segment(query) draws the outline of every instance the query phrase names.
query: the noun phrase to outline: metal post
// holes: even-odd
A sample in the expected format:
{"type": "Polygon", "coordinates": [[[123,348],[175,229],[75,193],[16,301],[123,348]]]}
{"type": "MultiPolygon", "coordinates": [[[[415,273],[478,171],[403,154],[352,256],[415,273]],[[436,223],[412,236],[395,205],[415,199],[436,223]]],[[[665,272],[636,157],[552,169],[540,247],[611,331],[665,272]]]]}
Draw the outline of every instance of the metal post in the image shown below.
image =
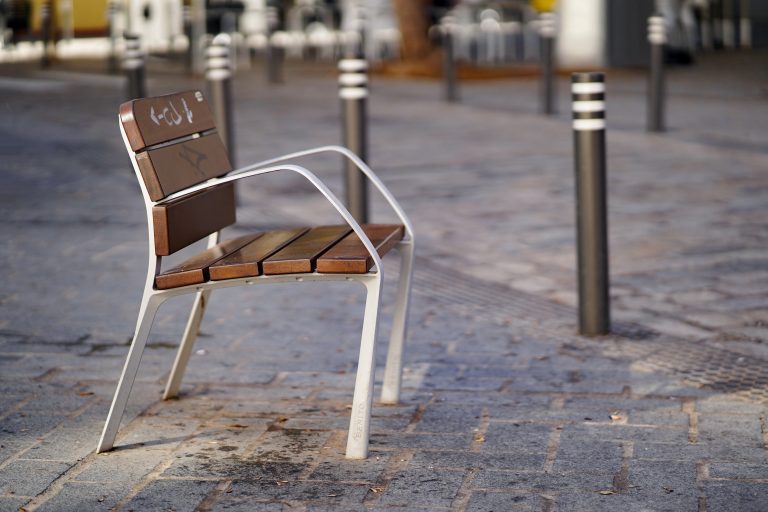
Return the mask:
{"type": "Polygon", "coordinates": [[[206,50],[206,77],[210,101],[219,135],[227,149],[231,164],[235,167],[235,155],[234,126],[232,112],[232,94],[231,79],[232,75],[231,52],[231,38],[228,34],[222,33],[216,36],[206,50]]]}
{"type": "Polygon", "coordinates": [[[278,8],[270,6],[266,8],[267,40],[266,55],[267,77],[268,84],[279,84],[283,82],[282,70],[284,57],[283,33],[276,30],[279,23],[279,17],[278,8]]]}
{"type": "Polygon", "coordinates": [[[125,51],[123,61],[123,68],[126,74],[127,82],[127,99],[141,98],[146,96],[145,75],[145,63],[144,54],[141,49],[141,44],[138,35],[130,34],[125,34],[125,51]]]}
{"type": "Polygon", "coordinates": [[[577,251],[579,310],[579,334],[590,336],[608,334],[610,330],[609,268],[607,220],[605,128],[604,75],[600,73],[573,73],[572,81],[574,147],[576,182],[577,251]]]}
{"type": "Polygon", "coordinates": [[[443,51],[443,67],[442,65],[444,84],[444,96],[446,101],[451,102],[455,102],[459,101],[457,74],[454,50],[454,32],[456,25],[453,17],[447,16],[441,20],[442,49],[443,51]]]}
{"type": "Polygon", "coordinates": [[[108,74],[116,74],[118,71],[117,48],[117,42],[116,19],[119,7],[116,0],[110,0],[107,5],[107,20],[109,40],[109,51],[107,64],[108,74]]]}
{"type": "MultiPolygon", "coordinates": [[[[339,63],[339,93],[341,101],[343,134],[343,145],[353,151],[364,161],[368,161],[367,110],[368,82],[367,73],[368,63],[362,59],[341,59],[339,63]]],[[[345,159],[345,192],[346,204],[353,217],[360,223],[369,222],[367,181],[365,177],[354,164],[345,159]]]]}
{"type": "Polygon", "coordinates": [[[197,75],[202,74],[204,67],[204,61],[202,49],[202,42],[206,34],[206,4],[205,0],[191,0],[190,5],[190,12],[191,16],[189,48],[193,73],[197,75]]]}
{"type": "Polygon", "coordinates": [[[663,132],[665,128],[665,117],[664,113],[665,103],[665,92],[664,59],[666,39],[666,23],[664,17],[660,15],[655,15],[648,18],[648,40],[650,44],[650,69],[648,83],[647,112],[647,132],[663,132]]]}
{"type": "Polygon", "coordinates": [[[51,62],[50,60],[49,49],[52,32],[52,27],[51,4],[46,0],[40,7],[41,31],[42,49],[41,68],[48,68],[51,62]]]}
{"type": "Polygon", "coordinates": [[[539,30],[540,42],[540,104],[541,112],[546,115],[555,115],[555,81],[554,72],[555,68],[554,49],[554,40],[556,32],[556,24],[555,15],[550,12],[541,13],[539,30]]]}

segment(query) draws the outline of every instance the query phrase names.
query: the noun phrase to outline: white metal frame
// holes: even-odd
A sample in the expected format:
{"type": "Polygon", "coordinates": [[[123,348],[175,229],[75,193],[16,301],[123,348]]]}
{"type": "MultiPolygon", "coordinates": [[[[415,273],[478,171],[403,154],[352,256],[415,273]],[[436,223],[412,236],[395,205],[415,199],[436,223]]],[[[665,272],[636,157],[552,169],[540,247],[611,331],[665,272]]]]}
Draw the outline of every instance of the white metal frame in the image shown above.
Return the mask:
{"type": "MultiPolygon", "coordinates": [[[[414,259],[414,237],[412,225],[395,198],[365,162],[348,149],[340,146],[325,146],[298,152],[254,164],[172,194],[157,202],[151,200],[144,184],[135,156],[121,124],[121,132],[142,190],[147,213],[149,245],[148,271],[135,332],[98,446],[97,453],[110,450],[113,446],[156,312],[165,301],[176,296],[192,293],[197,294],[163,395],[164,399],[176,397],[212,290],[236,286],[273,283],[331,281],[356,281],[365,286],[367,292],[359,358],[346,451],[346,458],[363,459],[367,457],[375,370],[374,350],[377,331],[383,269],[379,254],[358,223],[333,193],[310,171],[304,167],[292,164],[275,164],[325,152],[339,153],[353,162],[383,196],[405,227],[406,235],[397,246],[401,259],[397,299],[384,374],[381,402],[394,405],[399,400],[405,339],[414,259]],[[161,256],[156,256],[152,212],[152,207],[195,192],[228,182],[279,171],[290,171],[300,174],[317,188],[358,236],[373,260],[373,268],[366,274],[326,274],[318,273],[263,276],[208,282],[160,291],[153,286],[161,267],[161,256]]],[[[208,237],[208,248],[216,245],[220,239],[217,231],[208,237]]]]}

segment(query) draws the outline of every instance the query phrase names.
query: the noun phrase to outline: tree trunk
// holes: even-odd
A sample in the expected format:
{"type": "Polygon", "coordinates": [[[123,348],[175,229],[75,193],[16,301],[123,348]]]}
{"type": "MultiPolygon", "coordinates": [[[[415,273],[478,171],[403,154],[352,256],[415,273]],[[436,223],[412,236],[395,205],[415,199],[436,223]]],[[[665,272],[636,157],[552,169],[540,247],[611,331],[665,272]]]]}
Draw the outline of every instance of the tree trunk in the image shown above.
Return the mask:
{"type": "Polygon", "coordinates": [[[421,60],[426,58],[430,55],[431,47],[428,35],[428,24],[427,7],[431,2],[428,0],[392,0],[395,13],[401,33],[401,55],[403,60],[408,61],[421,60]]]}

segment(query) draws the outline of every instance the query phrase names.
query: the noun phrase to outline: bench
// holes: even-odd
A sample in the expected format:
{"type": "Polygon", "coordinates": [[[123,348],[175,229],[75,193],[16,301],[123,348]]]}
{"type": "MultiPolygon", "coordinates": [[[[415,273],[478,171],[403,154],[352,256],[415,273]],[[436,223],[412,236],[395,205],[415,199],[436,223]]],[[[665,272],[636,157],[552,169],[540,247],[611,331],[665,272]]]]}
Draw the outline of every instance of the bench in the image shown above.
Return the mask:
{"type": "Polygon", "coordinates": [[[346,450],[347,458],[362,459],[367,457],[375,369],[374,352],[383,274],[381,257],[395,247],[400,254],[400,275],[392,329],[384,373],[381,401],[390,405],[399,401],[403,354],[414,253],[412,225],[393,196],[366,164],[345,147],[327,146],[290,154],[233,171],[204,97],[198,90],[134,100],[120,106],[119,126],[138,179],[146,208],[149,244],[148,270],[135,332],[96,452],[112,449],[157,309],[168,299],[185,294],[196,294],[192,309],[162,398],[176,398],[212,289],[254,284],[327,281],[354,281],[363,284],[367,291],[359,357],[346,450]],[[220,230],[236,221],[235,181],[274,172],[295,172],[307,179],[329,201],[345,222],[341,225],[300,227],[252,234],[221,242],[220,230]],[[351,160],[383,196],[402,224],[359,224],[336,197],[312,172],[290,161],[325,152],[335,152],[351,160]],[[167,270],[162,266],[163,258],[207,237],[206,250],[167,270]]]}

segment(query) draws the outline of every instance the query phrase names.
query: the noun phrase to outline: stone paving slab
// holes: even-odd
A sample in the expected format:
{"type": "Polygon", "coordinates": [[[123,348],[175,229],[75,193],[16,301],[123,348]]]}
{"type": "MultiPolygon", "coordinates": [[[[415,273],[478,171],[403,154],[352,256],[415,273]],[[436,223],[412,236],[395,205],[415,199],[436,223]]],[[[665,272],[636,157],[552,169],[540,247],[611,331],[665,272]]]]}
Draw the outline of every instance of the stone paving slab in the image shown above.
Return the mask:
{"type": "MultiPolygon", "coordinates": [[[[526,80],[464,84],[462,104],[442,104],[437,82],[374,78],[371,100],[371,162],[414,220],[419,243],[402,404],[395,406],[374,405],[370,457],[365,461],[346,461],[344,454],[364,295],[361,288],[344,285],[250,288],[214,294],[179,400],[160,401],[190,301],[174,300],[160,309],[114,452],[93,453],[135,323],[146,260],[144,211],[115,122],[123,80],[76,69],[42,72],[29,65],[0,68],[4,113],[0,120],[0,212],[3,216],[0,258],[6,272],[0,300],[0,510],[300,510],[304,511],[697,510],[762,510],[768,477],[768,392],[766,214],[766,106],[753,85],[765,83],[763,53],[708,56],[699,66],[670,70],[670,133],[650,136],[643,133],[643,75],[609,71],[609,159],[614,335],[591,340],[576,335],[572,165],[565,82],[560,87],[561,112],[550,120],[536,116],[536,83],[526,80]],[[720,73],[725,58],[732,73],[720,73]]],[[[244,163],[304,147],[336,143],[339,137],[335,73],[327,64],[290,64],[285,87],[266,87],[258,70],[240,72],[235,82],[238,161],[244,163]]],[[[240,186],[241,223],[228,234],[336,219],[320,198],[294,177],[274,176],[240,186]]],[[[151,60],[149,89],[156,94],[205,85],[180,74],[173,63],[151,60]]],[[[337,157],[318,158],[311,167],[337,190],[341,187],[337,157]]],[[[389,329],[395,282],[387,276],[381,333],[389,329]]],[[[372,207],[375,220],[392,219],[379,201],[372,207]]],[[[377,364],[382,365],[387,343],[378,343],[377,364]]]]}

